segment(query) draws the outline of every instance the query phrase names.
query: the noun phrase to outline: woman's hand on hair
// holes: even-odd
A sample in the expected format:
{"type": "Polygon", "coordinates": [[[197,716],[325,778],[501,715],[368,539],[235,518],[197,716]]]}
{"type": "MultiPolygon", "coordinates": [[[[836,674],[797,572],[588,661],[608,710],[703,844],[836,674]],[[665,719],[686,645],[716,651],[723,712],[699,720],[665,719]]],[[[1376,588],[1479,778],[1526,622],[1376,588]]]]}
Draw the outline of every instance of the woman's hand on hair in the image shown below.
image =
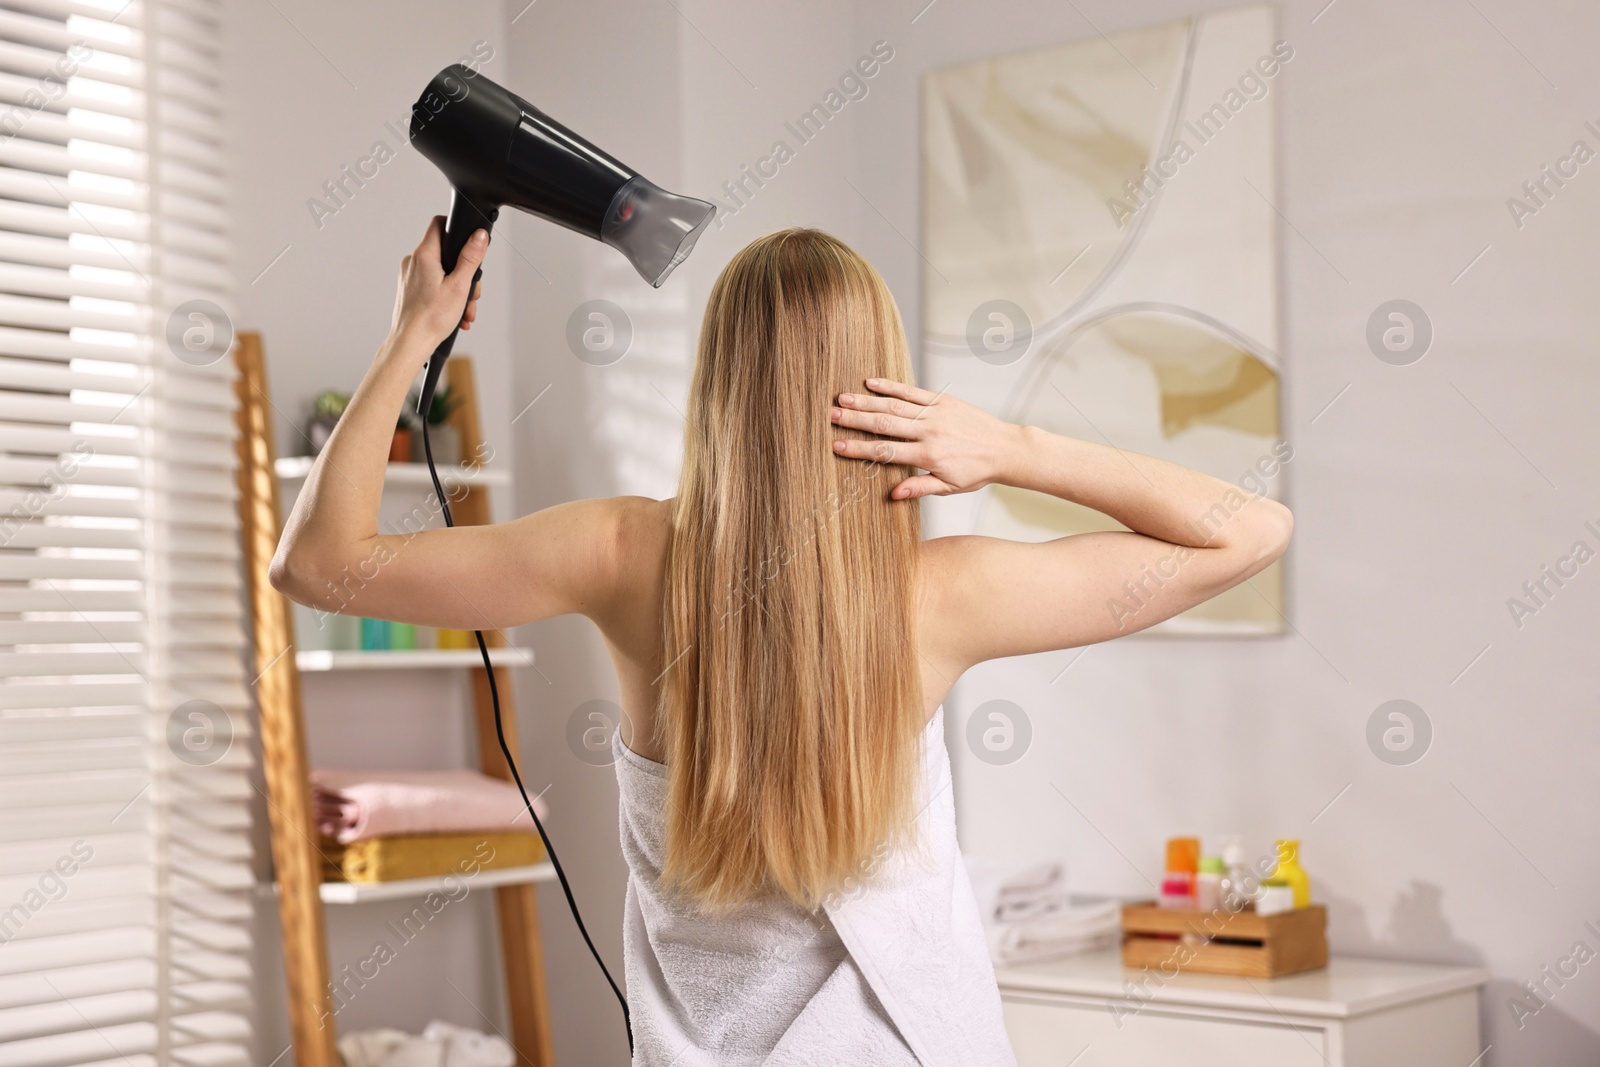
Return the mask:
{"type": "Polygon", "coordinates": [[[834,424],[876,434],[890,440],[835,440],[835,455],[877,463],[901,464],[929,472],[904,479],[890,493],[895,500],[970,492],[997,481],[1003,481],[1021,447],[1022,429],[956,398],[887,379],[867,379],[868,393],[841,393],[829,416],[834,424]]]}

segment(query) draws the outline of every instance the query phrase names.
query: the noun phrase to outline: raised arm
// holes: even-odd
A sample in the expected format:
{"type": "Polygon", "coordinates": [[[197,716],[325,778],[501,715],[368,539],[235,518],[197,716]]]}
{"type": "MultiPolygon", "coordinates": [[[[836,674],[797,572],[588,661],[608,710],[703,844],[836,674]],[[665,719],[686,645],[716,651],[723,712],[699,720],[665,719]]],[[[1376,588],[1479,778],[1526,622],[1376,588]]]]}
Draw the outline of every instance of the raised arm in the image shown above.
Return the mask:
{"type": "MultiPolygon", "coordinates": [[[[490,630],[573,612],[591,614],[604,610],[613,596],[619,537],[633,498],[585,500],[558,505],[506,523],[448,529],[422,527],[440,510],[434,495],[394,533],[379,532],[379,509],[393,428],[409,389],[436,346],[457,323],[469,330],[475,317],[478,292],[468,304],[467,289],[488,245],[481,230],[464,249],[455,270],[446,277],[439,262],[440,218],[435,217],[418,249],[402,261],[392,329],[311,471],[287,521],[271,570],[273,586],[295,601],[324,611],[452,628],[490,630]]],[[[445,499],[459,494],[462,483],[445,476],[445,499]]]]}
{"type": "Polygon", "coordinates": [[[925,582],[935,629],[924,635],[925,651],[958,672],[984,660],[1091,644],[1145,629],[1221,593],[1262,570],[1283,553],[1292,533],[1292,516],[1285,506],[1222,480],[1166,461],[1005,422],[955,398],[896,382],[873,379],[865,393],[841,394],[833,416],[835,423],[883,435],[891,440],[839,442],[835,451],[850,458],[906,463],[929,472],[908,478],[891,491],[897,499],[968,492],[996,482],[1050,494],[1102,512],[1128,527],[1129,531],[1083,533],[1034,544],[974,535],[940,538],[925,544],[925,582]]]}

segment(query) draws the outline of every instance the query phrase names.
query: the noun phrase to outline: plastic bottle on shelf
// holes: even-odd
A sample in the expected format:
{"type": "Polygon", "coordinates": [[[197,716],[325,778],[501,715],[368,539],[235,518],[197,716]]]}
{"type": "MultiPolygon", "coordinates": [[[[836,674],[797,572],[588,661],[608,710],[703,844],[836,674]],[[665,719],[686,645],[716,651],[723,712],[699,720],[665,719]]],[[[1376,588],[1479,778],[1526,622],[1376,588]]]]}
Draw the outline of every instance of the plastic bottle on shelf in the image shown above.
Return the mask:
{"type": "Polygon", "coordinates": [[[1224,876],[1224,864],[1222,858],[1217,856],[1207,856],[1200,859],[1195,884],[1195,907],[1199,910],[1209,912],[1217,911],[1222,905],[1221,886],[1224,876]]]}
{"type": "Polygon", "coordinates": [[[1181,910],[1191,910],[1194,906],[1194,898],[1191,891],[1193,887],[1192,882],[1185,876],[1170,875],[1163,880],[1158,906],[1164,909],[1181,910]]]}
{"type": "Polygon", "coordinates": [[[1310,884],[1309,875],[1300,865],[1298,859],[1299,840],[1295,839],[1279,839],[1276,843],[1278,862],[1273,878],[1286,884],[1293,890],[1293,908],[1304,908],[1310,904],[1310,884]]]}
{"type": "Polygon", "coordinates": [[[1194,837],[1173,837],[1168,840],[1166,848],[1166,867],[1162,890],[1163,906],[1182,907],[1194,907],[1193,901],[1200,849],[1198,839],[1194,837]],[[1187,897],[1185,901],[1168,905],[1164,904],[1168,895],[1187,897]]]}
{"type": "Polygon", "coordinates": [[[1255,903],[1256,914],[1264,916],[1294,910],[1294,889],[1285,881],[1276,877],[1263,879],[1255,903]]]}
{"type": "Polygon", "coordinates": [[[470,631],[446,628],[439,628],[436,632],[436,647],[440,649],[466,649],[470,647],[475,648],[475,639],[470,631]]]}
{"type": "Polygon", "coordinates": [[[389,646],[388,620],[372,619],[363,617],[360,621],[360,646],[362,651],[386,651],[389,646]]]}
{"type": "Polygon", "coordinates": [[[388,625],[389,642],[388,649],[399,651],[403,650],[408,651],[416,648],[416,629],[414,625],[390,621],[388,625]]]}
{"type": "Polygon", "coordinates": [[[1254,899],[1256,887],[1249,875],[1243,844],[1238,835],[1228,835],[1222,856],[1225,872],[1221,886],[1222,907],[1233,912],[1241,911],[1254,899]]]}

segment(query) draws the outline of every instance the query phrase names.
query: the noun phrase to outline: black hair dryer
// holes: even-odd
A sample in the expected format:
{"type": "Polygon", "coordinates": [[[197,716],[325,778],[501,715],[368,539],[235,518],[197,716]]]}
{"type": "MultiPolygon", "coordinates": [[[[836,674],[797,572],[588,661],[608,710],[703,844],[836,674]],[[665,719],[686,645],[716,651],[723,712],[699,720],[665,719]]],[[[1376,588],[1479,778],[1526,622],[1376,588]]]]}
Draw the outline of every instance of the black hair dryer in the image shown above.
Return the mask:
{"type": "MultiPolygon", "coordinates": [[[[461,250],[475,229],[491,230],[501,206],[516,207],[599,240],[621,251],[647,282],[658,288],[689,253],[716,211],[711,203],[667,192],[486,77],[456,63],[435,75],[413,108],[409,135],[416,148],[443,171],[452,185],[452,199],[442,239],[441,264],[446,274],[455,268],[461,250]]],[[[428,360],[418,410],[425,415],[458,331],[452,331],[428,360]]],[[[473,278],[474,289],[482,269],[473,278]]]]}

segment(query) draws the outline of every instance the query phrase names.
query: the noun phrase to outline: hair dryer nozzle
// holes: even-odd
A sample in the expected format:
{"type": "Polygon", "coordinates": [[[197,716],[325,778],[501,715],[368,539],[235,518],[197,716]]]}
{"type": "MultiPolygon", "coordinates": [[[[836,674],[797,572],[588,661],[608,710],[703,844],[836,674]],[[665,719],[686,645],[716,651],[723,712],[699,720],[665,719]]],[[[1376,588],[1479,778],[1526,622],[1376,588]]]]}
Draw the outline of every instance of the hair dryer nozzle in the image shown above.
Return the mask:
{"type": "Polygon", "coordinates": [[[715,214],[714,204],[668,192],[636,174],[617,191],[606,213],[601,230],[601,241],[624,254],[642,277],[654,287],[660,287],[671,273],[692,251],[698,238],[715,214]]]}

